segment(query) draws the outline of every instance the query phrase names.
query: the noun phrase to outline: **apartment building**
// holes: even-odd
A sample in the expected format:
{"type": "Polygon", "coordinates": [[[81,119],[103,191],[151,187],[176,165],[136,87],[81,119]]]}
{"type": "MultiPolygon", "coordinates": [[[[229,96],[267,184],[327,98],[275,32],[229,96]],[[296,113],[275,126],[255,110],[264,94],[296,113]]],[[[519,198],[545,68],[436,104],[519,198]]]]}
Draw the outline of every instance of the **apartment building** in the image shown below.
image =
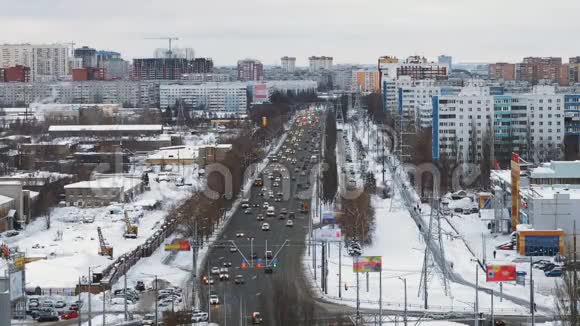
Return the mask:
{"type": "Polygon", "coordinates": [[[246,59],[237,61],[237,79],[240,81],[260,81],[264,79],[263,64],[259,60],[251,59],[246,59]]]}
{"type": "Polygon", "coordinates": [[[565,95],[555,93],[553,87],[536,87],[532,93],[518,94],[490,95],[488,86],[480,89],[463,90],[458,96],[436,96],[432,97],[433,156],[435,160],[443,156],[464,161],[477,161],[481,159],[484,138],[488,140],[493,136],[493,156],[499,162],[505,164],[509,162],[512,152],[518,152],[526,159],[532,161],[542,161],[548,158],[537,153],[557,153],[564,140],[565,131],[564,110],[564,101],[565,95]]]}
{"type": "Polygon", "coordinates": [[[20,65],[31,68],[30,76],[32,81],[41,81],[62,79],[69,74],[69,46],[62,44],[0,44],[0,68],[6,68],[20,65]]]}
{"type": "Polygon", "coordinates": [[[132,78],[136,80],[179,80],[183,74],[200,73],[210,73],[213,69],[213,61],[208,58],[195,58],[194,60],[190,60],[183,58],[146,58],[142,59],[133,59],[133,69],[132,78]]]}
{"type": "Polygon", "coordinates": [[[528,81],[534,85],[537,84],[541,81],[551,83],[559,83],[561,78],[562,64],[562,59],[559,57],[525,57],[521,63],[516,64],[516,80],[528,81]]]}
{"type": "Polygon", "coordinates": [[[380,90],[379,71],[376,69],[360,69],[352,71],[352,82],[351,87],[352,91],[359,91],[364,93],[368,93],[377,92],[380,90]]]}
{"type": "Polygon", "coordinates": [[[30,82],[30,68],[22,65],[18,65],[14,67],[0,68],[0,82],[30,82]]]}
{"type": "Polygon", "coordinates": [[[489,78],[493,80],[499,80],[508,81],[515,80],[516,74],[515,75],[516,69],[516,64],[505,63],[499,62],[500,63],[489,64],[489,78]]]}
{"type": "Polygon", "coordinates": [[[285,56],[281,58],[281,63],[282,71],[286,72],[291,73],[295,72],[296,67],[295,62],[296,64],[296,59],[295,57],[291,57],[285,56]]]}
{"type": "Polygon", "coordinates": [[[195,111],[210,112],[223,112],[239,114],[245,114],[247,109],[247,84],[242,82],[231,82],[227,83],[218,83],[186,84],[180,83],[160,85],[160,104],[161,108],[173,107],[177,101],[182,101],[187,107],[191,108],[195,111]]]}
{"type": "Polygon", "coordinates": [[[312,73],[313,72],[321,70],[331,70],[333,66],[333,57],[325,56],[312,56],[308,58],[309,60],[309,69],[312,73]]]}

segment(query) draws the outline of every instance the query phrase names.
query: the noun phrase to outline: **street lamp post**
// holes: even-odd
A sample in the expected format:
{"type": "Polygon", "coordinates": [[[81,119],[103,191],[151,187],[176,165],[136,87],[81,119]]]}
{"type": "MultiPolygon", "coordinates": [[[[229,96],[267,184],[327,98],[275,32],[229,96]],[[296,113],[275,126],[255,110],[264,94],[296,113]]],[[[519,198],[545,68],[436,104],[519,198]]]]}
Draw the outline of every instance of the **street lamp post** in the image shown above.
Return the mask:
{"type": "Polygon", "coordinates": [[[399,279],[403,281],[404,287],[404,325],[407,326],[408,322],[408,318],[407,303],[407,285],[406,278],[403,278],[399,277],[399,279]]]}

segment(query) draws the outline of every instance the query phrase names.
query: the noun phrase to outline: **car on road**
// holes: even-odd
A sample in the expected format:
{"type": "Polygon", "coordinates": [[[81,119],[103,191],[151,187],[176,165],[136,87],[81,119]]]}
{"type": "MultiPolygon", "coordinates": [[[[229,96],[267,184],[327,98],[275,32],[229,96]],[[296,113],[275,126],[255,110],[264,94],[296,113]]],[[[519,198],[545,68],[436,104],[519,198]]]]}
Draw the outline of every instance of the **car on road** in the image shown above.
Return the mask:
{"type": "Polygon", "coordinates": [[[211,270],[211,274],[214,275],[219,275],[220,271],[218,267],[212,267],[211,270]]]}
{"type": "Polygon", "coordinates": [[[279,218],[280,220],[284,220],[286,218],[285,215],[281,214],[279,214],[279,218]]]}
{"type": "Polygon", "coordinates": [[[236,231],[236,236],[237,238],[241,238],[245,236],[245,233],[240,231],[238,231],[237,233],[236,231]]]}
{"type": "Polygon", "coordinates": [[[242,200],[241,207],[245,209],[245,208],[249,208],[250,206],[250,202],[248,200],[244,200],[243,202],[242,200]]]}
{"type": "Polygon", "coordinates": [[[218,305],[220,301],[219,302],[219,297],[217,295],[213,294],[212,293],[209,297],[209,301],[211,305],[218,305]]]}
{"type": "Polygon", "coordinates": [[[194,310],[192,313],[191,321],[195,323],[200,322],[204,322],[208,321],[209,316],[207,312],[205,312],[198,310],[194,310]]]}
{"type": "Polygon", "coordinates": [[[51,308],[46,308],[46,307],[38,310],[36,320],[39,322],[43,322],[58,321],[59,317],[58,313],[55,309],[51,308]]]}
{"type": "Polygon", "coordinates": [[[270,226],[269,223],[263,223],[261,227],[261,230],[264,231],[268,231],[270,230],[270,226]]]}
{"type": "Polygon", "coordinates": [[[66,303],[62,300],[57,300],[55,304],[55,308],[60,309],[66,307],[66,303]]]}
{"type": "Polygon", "coordinates": [[[271,274],[273,273],[273,269],[272,267],[268,265],[268,267],[267,265],[264,269],[264,272],[267,274],[271,274]]]}
{"type": "Polygon", "coordinates": [[[204,276],[203,279],[204,284],[207,285],[212,285],[214,284],[214,280],[213,278],[209,278],[206,276],[204,276]]]}
{"type": "Polygon", "coordinates": [[[295,212],[292,211],[288,213],[290,214],[288,215],[289,219],[294,219],[296,215],[295,212]]]}
{"type": "Polygon", "coordinates": [[[289,219],[286,221],[286,227],[293,227],[294,223],[293,220],[289,219]]]}
{"type": "Polygon", "coordinates": [[[268,209],[269,205],[270,206],[268,202],[266,201],[265,201],[262,206],[264,210],[265,209],[268,209]]]}
{"type": "Polygon", "coordinates": [[[273,185],[273,187],[279,187],[280,186],[279,182],[274,182],[273,185]]]}
{"type": "Polygon", "coordinates": [[[229,251],[230,253],[234,253],[237,252],[237,248],[236,247],[232,245],[232,246],[229,247],[229,251]]]}
{"type": "Polygon", "coordinates": [[[274,201],[277,202],[281,202],[282,200],[282,198],[280,197],[276,197],[274,201]]]}
{"type": "Polygon", "coordinates": [[[154,325],[155,321],[155,315],[153,314],[146,314],[142,320],[143,321],[141,321],[143,325],[154,325]]]}
{"type": "Polygon", "coordinates": [[[78,318],[79,314],[78,311],[69,311],[62,314],[61,318],[64,320],[68,320],[78,318]]]}
{"type": "Polygon", "coordinates": [[[274,206],[269,206],[266,213],[267,216],[275,216],[275,211],[276,213],[274,206]]]}
{"type": "Polygon", "coordinates": [[[223,273],[220,273],[219,277],[220,281],[228,281],[229,279],[229,273],[225,272],[221,272],[223,273]]]}
{"type": "Polygon", "coordinates": [[[262,318],[260,312],[253,312],[251,317],[252,323],[253,324],[261,324],[262,322],[262,318]]]}
{"type": "Polygon", "coordinates": [[[262,214],[258,214],[256,217],[256,218],[258,221],[262,221],[264,220],[264,216],[262,214]]]}
{"type": "Polygon", "coordinates": [[[274,198],[275,196],[273,191],[270,191],[268,195],[270,199],[271,198],[274,198]]]}
{"type": "Polygon", "coordinates": [[[282,208],[280,211],[280,214],[282,214],[286,215],[288,211],[287,210],[286,208],[282,208]]]}
{"type": "Polygon", "coordinates": [[[231,267],[232,265],[232,263],[228,261],[225,262],[221,265],[224,267],[231,267]]]}
{"type": "Polygon", "coordinates": [[[235,276],[234,281],[235,284],[244,284],[245,282],[243,277],[244,276],[239,274],[235,276]]]}
{"type": "Polygon", "coordinates": [[[244,211],[244,214],[251,214],[251,212],[252,212],[250,208],[246,208],[244,211]]]}

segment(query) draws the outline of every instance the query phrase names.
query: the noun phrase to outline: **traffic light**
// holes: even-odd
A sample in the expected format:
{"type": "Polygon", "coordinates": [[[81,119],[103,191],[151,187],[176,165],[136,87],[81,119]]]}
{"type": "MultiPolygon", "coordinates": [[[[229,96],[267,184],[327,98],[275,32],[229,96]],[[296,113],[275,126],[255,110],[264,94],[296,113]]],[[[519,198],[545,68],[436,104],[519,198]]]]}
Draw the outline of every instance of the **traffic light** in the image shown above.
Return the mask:
{"type": "Polygon", "coordinates": [[[247,269],[247,265],[245,262],[241,264],[241,268],[243,269],[247,269]]]}
{"type": "Polygon", "coordinates": [[[256,265],[257,269],[261,269],[262,267],[262,265],[263,264],[259,263],[256,265]]]}
{"type": "Polygon", "coordinates": [[[275,268],[278,266],[278,259],[273,259],[271,263],[271,266],[275,268]]]}

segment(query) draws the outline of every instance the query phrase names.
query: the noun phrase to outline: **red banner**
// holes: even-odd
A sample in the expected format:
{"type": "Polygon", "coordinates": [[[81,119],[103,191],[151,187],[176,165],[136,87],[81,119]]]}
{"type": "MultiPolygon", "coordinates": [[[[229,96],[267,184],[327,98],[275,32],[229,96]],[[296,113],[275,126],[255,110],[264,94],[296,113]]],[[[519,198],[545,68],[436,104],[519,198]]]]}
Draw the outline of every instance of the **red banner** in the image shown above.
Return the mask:
{"type": "Polygon", "coordinates": [[[516,281],[516,265],[487,265],[487,282],[499,282],[516,281]]]}

